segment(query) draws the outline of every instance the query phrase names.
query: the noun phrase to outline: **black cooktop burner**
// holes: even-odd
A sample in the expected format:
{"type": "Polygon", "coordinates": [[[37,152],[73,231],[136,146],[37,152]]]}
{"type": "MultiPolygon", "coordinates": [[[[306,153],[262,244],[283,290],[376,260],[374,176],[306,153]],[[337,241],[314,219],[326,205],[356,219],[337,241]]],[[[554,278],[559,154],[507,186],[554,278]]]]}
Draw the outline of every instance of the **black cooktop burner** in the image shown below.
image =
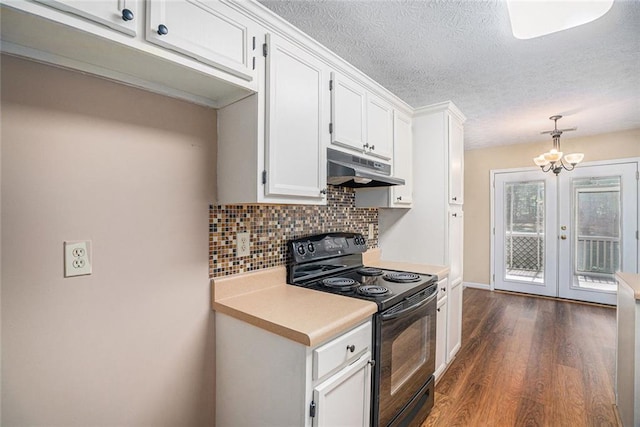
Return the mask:
{"type": "Polygon", "coordinates": [[[368,296],[380,296],[388,294],[389,290],[385,287],[376,285],[365,285],[357,288],[357,292],[361,295],[368,296]]]}
{"type": "Polygon", "coordinates": [[[327,278],[322,280],[323,285],[330,288],[339,289],[351,288],[358,283],[356,280],[350,278],[338,277],[327,278]]]}
{"type": "Polygon", "coordinates": [[[392,282],[403,283],[407,283],[420,281],[420,275],[414,273],[402,272],[390,272],[383,276],[384,279],[392,282]]]}
{"type": "Polygon", "coordinates": [[[383,272],[381,269],[373,267],[365,267],[358,269],[356,272],[364,276],[378,276],[383,274],[383,272]]]}

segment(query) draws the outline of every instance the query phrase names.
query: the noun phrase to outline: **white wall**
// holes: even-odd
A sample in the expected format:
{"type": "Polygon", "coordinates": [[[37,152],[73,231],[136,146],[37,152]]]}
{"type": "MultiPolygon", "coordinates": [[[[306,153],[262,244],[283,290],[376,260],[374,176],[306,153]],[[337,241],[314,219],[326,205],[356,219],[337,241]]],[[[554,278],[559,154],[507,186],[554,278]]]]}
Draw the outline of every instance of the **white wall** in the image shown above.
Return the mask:
{"type": "Polygon", "coordinates": [[[213,318],[209,305],[208,257],[208,204],[215,200],[215,168],[216,118],[215,111],[103,80],[10,57],[2,57],[2,163],[1,168],[2,248],[2,426],[53,425],[171,426],[212,425],[214,417],[214,351],[213,318]],[[93,275],[63,279],[63,240],[92,240],[93,275]]]}

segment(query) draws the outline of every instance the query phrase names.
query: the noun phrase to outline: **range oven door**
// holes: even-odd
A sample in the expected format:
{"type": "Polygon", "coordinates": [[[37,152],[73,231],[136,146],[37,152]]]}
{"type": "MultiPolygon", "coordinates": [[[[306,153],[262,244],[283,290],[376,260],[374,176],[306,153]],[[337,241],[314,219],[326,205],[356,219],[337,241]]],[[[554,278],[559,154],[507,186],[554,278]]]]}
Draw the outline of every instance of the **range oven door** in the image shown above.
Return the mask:
{"type": "Polygon", "coordinates": [[[432,287],[377,315],[377,352],[379,356],[376,361],[376,375],[374,379],[374,425],[385,427],[389,425],[405,424],[402,419],[408,415],[402,412],[414,412],[407,406],[426,384],[434,373],[435,365],[437,287],[432,287]]]}

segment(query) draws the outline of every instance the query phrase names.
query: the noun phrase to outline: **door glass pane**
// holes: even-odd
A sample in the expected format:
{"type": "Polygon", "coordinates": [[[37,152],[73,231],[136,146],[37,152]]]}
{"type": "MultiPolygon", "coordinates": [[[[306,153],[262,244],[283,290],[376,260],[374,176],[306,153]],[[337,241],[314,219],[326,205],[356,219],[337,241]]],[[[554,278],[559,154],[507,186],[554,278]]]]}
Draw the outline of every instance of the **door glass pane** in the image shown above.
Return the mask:
{"type": "Polygon", "coordinates": [[[575,280],[574,287],[610,291],[616,291],[616,284],[613,273],[620,268],[621,204],[620,195],[620,176],[609,177],[587,178],[574,179],[572,184],[574,199],[574,225],[573,229],[574,243],[574,255],[573,264],[575,280]]]}
{"type": "Polygon", "coordinates": [[[543,284],[544,273],[544,181],[527,181],[525,182],[510,182],[505,184],[505,210],[504,215],[505,233],[504,238],[505,258],[504,273],[505,280],[523,281],[535,284],[543,284]]]}

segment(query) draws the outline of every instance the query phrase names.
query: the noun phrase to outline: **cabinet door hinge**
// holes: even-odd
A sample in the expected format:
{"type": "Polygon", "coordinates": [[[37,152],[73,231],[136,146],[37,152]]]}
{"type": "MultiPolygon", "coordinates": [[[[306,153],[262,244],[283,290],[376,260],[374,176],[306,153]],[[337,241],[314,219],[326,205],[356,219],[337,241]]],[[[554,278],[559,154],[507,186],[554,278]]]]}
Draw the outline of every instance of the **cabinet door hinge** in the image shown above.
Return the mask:
{"type": "Polygon", "coordinates": [[[316,415],[316,404],[313,400],[310,405],[310,417],[314,418],[316,415]]]}
{"type": "Polygon", "coordinates": [[[333,80],[330,80],[329,83],[329,90],[332,91],[333,89],[333,80]]]}
{"type": "Polygon", "coordinates": [[[636,231],[636,240],[640,240],[639,236],[639,232],[637,229],[636,231]]]}
{"type": "Polygon", "coordinates": [[[268,53],[268,47],[267,43],[264,43],[263,46],[263,56],[266,57],[267,57],[268,53]]]}
{"type": "Polygon", "coordinates": [[[495,284],[495,274],[493,274],[492,276],[492,280],[495,284]]]}
{"type": "Polygon", "coordinates": [[[495,235],[495,227],[493,227],[492,233],[495,235]]]}
{"type": "Polygon", "coordinates": [[[329,133],[332,134],[333,132],[333,124],[331,123],[329,123],[329,133]]]}
{"type": "Polygon", "coordinates": [[[262,184],[266,184],[267,182],[267,171],[265,170],[263,170],[262,175],[262,184]]]}
{"type": "Polygon", "coordinates": [[[254,50],[255,52],[256,46],[256,38],[254,35],[252,38],[252,50],[254,50]]]}
{"type": "Polygon", "coordinates": [[[252,59],[252,69],[255,70],[256,68],[256,59],[255,55],[252,59]]]}
{"type": "Polygon", "coordinates": [[[636,171],[636,180],[640,180],[640,171],[636,171]]]}

